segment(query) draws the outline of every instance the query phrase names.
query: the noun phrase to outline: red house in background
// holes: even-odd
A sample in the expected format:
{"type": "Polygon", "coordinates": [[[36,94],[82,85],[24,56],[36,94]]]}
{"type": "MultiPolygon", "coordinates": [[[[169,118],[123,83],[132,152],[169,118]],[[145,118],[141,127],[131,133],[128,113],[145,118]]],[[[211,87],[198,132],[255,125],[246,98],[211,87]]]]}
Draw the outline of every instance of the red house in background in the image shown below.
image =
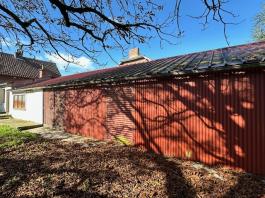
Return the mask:
{"type": "Polygon", "coordinates": [[[0,53],[0,113],[9,111],[9,91],[14,87],[21,86],[25,86],[26,84],[30,84],[43,81],[61,76],[56,64],[49,62],[34,59],[23,57],[23,53],[18,51],[14,54],[0,53]]]}

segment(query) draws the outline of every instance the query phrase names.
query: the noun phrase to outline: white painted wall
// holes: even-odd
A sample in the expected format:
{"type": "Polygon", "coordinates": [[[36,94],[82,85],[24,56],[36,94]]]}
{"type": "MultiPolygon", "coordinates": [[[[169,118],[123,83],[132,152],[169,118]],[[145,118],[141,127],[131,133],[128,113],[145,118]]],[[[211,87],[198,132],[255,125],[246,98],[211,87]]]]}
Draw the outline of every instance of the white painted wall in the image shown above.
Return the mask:
{"type": "Polygon", "coordinates": [[[25,94],[25,106],[26,106],[25,110],[19,110],[13,109],[13,95],[14,95],[17,94],[13,92],[13,90],[10,94],[10,115],[14,118],[30,121],[41,124],[43,124],[43,92],[42,90],[36,90],[38,91],[25,92],[16,93],[18,94],[25,94]]]}

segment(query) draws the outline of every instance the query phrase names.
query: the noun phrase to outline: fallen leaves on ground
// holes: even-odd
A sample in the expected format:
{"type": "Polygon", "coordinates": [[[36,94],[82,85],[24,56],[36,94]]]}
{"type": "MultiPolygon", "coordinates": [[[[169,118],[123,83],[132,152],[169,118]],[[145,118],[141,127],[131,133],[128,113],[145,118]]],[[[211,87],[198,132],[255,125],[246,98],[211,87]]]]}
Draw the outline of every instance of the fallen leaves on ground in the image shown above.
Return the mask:
{"type": "Polygon", "coordinates": [[[72,144],[49,140],[39,139],[39,140],[21,145],[15,148],[0,149],[0,197],[261,197],[265,195],[265,181],[260,177],[220,167],[214,168],[209,168],[197,163],[170,158],[166,158],[152,153],[145,152],[137,148],[121,146],[111,143],[97,144],[85,147],[81,145],[72,144]]]}

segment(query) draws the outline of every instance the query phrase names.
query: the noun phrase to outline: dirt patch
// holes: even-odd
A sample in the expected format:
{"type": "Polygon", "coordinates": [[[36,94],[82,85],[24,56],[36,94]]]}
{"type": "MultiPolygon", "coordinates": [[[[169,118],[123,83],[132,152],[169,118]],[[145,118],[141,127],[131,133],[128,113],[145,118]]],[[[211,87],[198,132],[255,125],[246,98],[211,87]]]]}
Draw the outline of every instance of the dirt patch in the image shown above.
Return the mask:
{"type": "Polygon", "coordinates": [[[0,150],[0,197],[197,197],[261,197],[265,195],[265,183],[262,178],[255,176],[222,168],[208,168],[199,164],[165,157],[145,152],[139,149],[132,147],[124,147],[113,144],[102,144],[86,147],[79,145],[49,140],[40,139],[34,142],[30,142],[14,148],[4,149],[0,150]]]}

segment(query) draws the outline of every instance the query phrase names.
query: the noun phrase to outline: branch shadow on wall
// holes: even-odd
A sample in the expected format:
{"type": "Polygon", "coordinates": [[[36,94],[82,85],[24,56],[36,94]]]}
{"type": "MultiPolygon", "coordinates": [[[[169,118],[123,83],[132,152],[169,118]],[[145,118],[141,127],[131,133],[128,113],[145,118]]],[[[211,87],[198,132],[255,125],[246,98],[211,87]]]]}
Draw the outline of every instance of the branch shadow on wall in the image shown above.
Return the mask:
{"type": "MultiPolygon", "coordinates": [[[[227,165],[231,167],[242,169],[249,172],[262,173],[265,166],[265,161],[264,157],[265,147],[262,143],[265,128],[263,120],[265,108],[262,100],[265,96],[264,90],[261,85],[261,76],[238,74],[228,76],[220,74],[204,79],[200,78],[163,80],[154,83],[144,82],[139,82],[133,85],[110,86],[58,91],[57,97],[62,108],[55,108],[54,125],[63,126],[66,131],[94,137],[100,139],[111,139],[121,135],[148,151],[201,162],[211,165],[227,165]]],[[[172,188],[172,180],[169,174],[167,182],[169,195],[172,188]]],[[[189,190],[193,191],[191,185],[189,190]]]]}

